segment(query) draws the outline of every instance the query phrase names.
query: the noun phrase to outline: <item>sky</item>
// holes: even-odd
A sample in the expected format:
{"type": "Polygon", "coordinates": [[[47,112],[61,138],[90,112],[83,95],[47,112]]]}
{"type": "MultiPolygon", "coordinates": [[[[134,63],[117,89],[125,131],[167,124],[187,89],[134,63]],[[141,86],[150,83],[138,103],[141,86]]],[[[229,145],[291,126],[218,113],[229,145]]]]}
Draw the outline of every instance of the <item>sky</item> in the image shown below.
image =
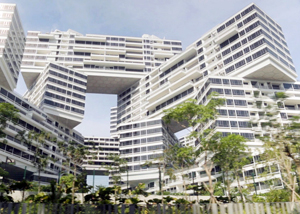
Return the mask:
{"type": "MultiPolygon", "coordinates": [[[[226,0],[116,0],[8,0],[0,0],[0,2],[17,4],[18,9],[25,32],[29,30],[36,30],[44,32],[48,32],[58,29],[64,31],[72,29],[83,34],[97,34],[141,37],[144,34],[156,35],[161,38],[182,40],[184,49],[211,29],[221,23],[253,2],[258,6],[279,24],[283,29],[296,69],[300,71],[300,0],[226,0]]],[[[110,108],[116,106],[117,102],[117,97],[113,95],[88,94],[87,96],[84,120],[76,129],[86,136],[98,136],[109,137],[109,120],[110,108]]],[[[25,93],[26,87],[21,76],[20,77],[16,91],[21,94],[25,93]]]]}

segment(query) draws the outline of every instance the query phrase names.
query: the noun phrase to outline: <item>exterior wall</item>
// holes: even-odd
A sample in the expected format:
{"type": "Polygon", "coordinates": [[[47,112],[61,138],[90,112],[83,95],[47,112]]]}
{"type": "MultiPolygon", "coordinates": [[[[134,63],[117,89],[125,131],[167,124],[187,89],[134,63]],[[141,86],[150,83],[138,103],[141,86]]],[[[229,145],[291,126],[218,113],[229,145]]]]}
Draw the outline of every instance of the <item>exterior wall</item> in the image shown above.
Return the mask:
{"type": "MultiPolygon", "coordinates": [[[[255,105],[255,92],[263,100],[262,106],[272,105],[274,92],[285,91],[289,96],[277,117],[279,122],[286,123],[288,118],[299,113],[298,91],[300,86],[296,81],[297,75],[281,27],[255,5],[251,4],[201,37],[181,53],[181,42],[161,39],[154,36],[145,35],[140,38],[134,37],[110,36],[88,34],[84,35],[71,30],[64,32],[56,30],[50,33],[42,33],[38,31],[28,31],[25,51],[22,63],[22,73],[29,90],[26,95],[27,99],[48,113],[44,119],[35,113],[30,114],[47,127],[48,123],[60,128],[56,133],[65,140],[69,139],[68,133],[75,132],[71,129],[81,122],[83,115],[72,115],[66,105],[84,111],[84,99],[79,101],[68,86],[76,77],[72,75],[77,72],[84,76],[81,81],[85,84],[82,93],[78,92],[83,98],[86,93],[106,93],[118,95],[117,109],[112,108],[112,136],[117,138],[106,139],[87,137],[85,143],[97,156],[92,165],[85,161],[85,167],[91,170],[99,168],[100,163],[108,163],[104,153],[93,149],[90,140],[102,149],[120,149],[106,151],[117,152],[128,160],[130,185],[134,186],[141,182],[147,183],[149,191],[157,191],[158,171],[155,167],[148,168],[143,166],[145,162],[161,156],[164,148],[178,142],[174,134],[183,128],[174,124],[166,125],[162,122],[163,110],[174,107],[190,98],[196,99],[199,104],[205,105],[211,92],[216,91],[226,100],[226,104],[219,109],[220,114],[217,120],[197,129],[201,131],[209,127],[226,135],[233,133],[240,134],[248,139],[247,143],[252,150],[254,158],[262,151],[262,143],[255,136],[264,134],[264,130],[258,119],[263,117],[264,110],[255,105]],[[52,85],[49,76],[55,79],[65,83],[52,85]],[[75,100],[81,103],[80,107],[75,107],[76,103],[68,104],[68,100],[75,100]],[[257,121],[256,126],[250,127],[248,121],[252,119],[257,121]],[[65,93],[48,86],[49,84],[66,91],[65,93]],[[46,100],[57,103],[56,107],[49,106],[50,102],[44,102],[46,100]]],[[[200,165],[185,172],[191,178],[189,182],[198,183],[207,181],[200,165]]],[[[258,175],[265,164],[255,163],[244,167],[243,182],[253,182],[248,178],[251,170],[258,175]]],[[[182,189],[182,180],[171,181],[165,176],[166,190],[174,192],[182,189]]],[[[198,146],[199,142],[187,141],[187,138],[182,138],[182,145],[193,145],[198,146]]],[[[269,179],[281,177],[279,171],[271,171],[269,179]]],[[[260,178],[255,177],[262,191],[267,187],[260,178]]],[[[221,176],[216,165],[214,175],[216,180],[221,176]]],[[[123,181],[127,180],[124,174],[123,181]]]]}
{"type": "Polygon", "coordinates": [[[83,35],[71,30],[64,32],[57,30],[47,34],[37,31],[29,31],[27,37],[25,51],[22,63],[22,74],[29,89],[38,76],[44,69],[48,62],[55,62],[65,66],[70,67],[88,75],[89,76],[88,89],[88,93],[98,93],[117,94],[125,87],[121,84],[130,85],[137,81],[144,76],[144,72],[149,72],[174,55],[182,52],[181,42],[172,40],[161,39],[155,36],[144,35],[141,37],[128,37],[97,35],[91,34],[83,35]]]}
{"type": "Polygon", "coordinates": [[[45,67],[45,69],[40,75],[36,81],[32,86],[29,91],[27,91],[24,97],[28,99],[32,103],[36,105],[47,113],[57,118],[72,128],[79,124],[82,120],[84,115],[85,99],[87,80],[87,76],[66,67],[52,63],[49,63],[49,65],[45,67]]]}
{"type": "MultiPolygon", "coordinates": [[[[274,103],[273,98],[276,92],[285,91],[289,96],[278,115],[278,121],[284,123],[293,115],[299,114],[297,92],[299,83],[295,82],[297,75],[283,34],[279,25],[253,4],[251,5],[207,33],[181,53],[173,57],[167,62],[155,69],[137,83],[118,95],[118,129],[120,136],[120,151],[133,149],[135,147],[122,144],[124,137],[122,128],[124,123],[129,124],[136,123],[142,120],[159,119],[163,117],[163,110],[174,107],[190,98],[196,99],[199,104],[205,105],[208,101],[208,95],[213,91],[218,92],[222,98],[227,100],[225,105],[220,108],[220,115],[216,121],[203,127],[198,127],[199,131],[209,128],[213,128],[225,136],[231,133],[239,134],[248,139],[247,143],[255,156],[257,151],[262,152],[262,142],[254,137],[266,133],[258,119],[263,117],[264,112],[263,107],[274,103]],[[259,99],[263,100],[261,109],[254,103],[259,99]],[[251,127],[248,123],[250,119],[258,122],[251,127]],[[259,98],[254,97],[258,91],[259,98]]],[[[130,182],[143,181],[149,184],[149,191],[158,191],[158,173],[152,175],[157,180],[149,181],[147,176],[132,176],[130,182]]],[[[177,181],[169,182],[166,188],[171,191],[182,189],[182,179],[177,181]]],[[[168,128],[174,132],[182,130],[181,126],[170,124],[168,128]]],[[[266,185],[260,178],[256,177],[262,192],[266,190],[266,185]]],[[[245,175],[250,169],[259,171],[257,165],[245,166],[245,175]]],[[[280,177],[279,171],[274,173],[267,179],[280,177]]],[[[188,142],[184,139],[182,144],[191,144],[197,146],[198,142],[188,142]]],[[[207,177],[193,181],[199,183],[207,181],[207,177]]],[[[245,182],[254,182],[242,176],[245,182]]],[[[201,169],[200,163],[196,171],[201,169]]],[[[129,175],[134,175],[134,171],[129,175]]]]}
{"type": "Polygon", "coordinates": [[[110,113],[110,133],[111,137],[118,137],[117,132],[117,107],[112,107],[110,113]]]}
{"type": "Polygon", "coordinates": [[[15,4],[7,4],[1,3],[0,6],[0,85],[12,91],[16,86],[18,79],[20,69],[21,61],[24,49],[25,41],[25,37],[23,29],[18,13],[17,8],[15,4]]]}
{"type": "MultiPolygon", "coordinates": [[[[7,157],[11,159],[15,162],[15,166],[24,169],[25,165],[28,171],[33,173],[33,177],[27,179],[38,179],[36,169],[31,162],[34,160],[34,153],[36,149],[37,142],[33,141],[33,145],[27,145],[22,142],[16,137],[19,132],[25,130],[27,134],[30,131],[38,132],[44,131],[51,134],[51,137],[55,138],[60,141],[67,141],[65,142],[73,141],[79,144],[83,144],[83,136],[74,130],[70,130],[63,124],[59,122],[20,96],[8,91],[1,87],[0,92],[0,102],[5,102],[10,103],[16,107],[19,111],[20,118],[17,124],[10,123],[6,129],[4,130],[6,134],[5,140],[7,140],[7,144],[1,144],[0,153],[0,160],[5,163],[7,161],[7,157]]],[[[49,161],[45,171],[41,173],[41,182],[49,182],[49,179],[57,179],[58,177],[59,171],[65,170],[71,172],[69,168],[63,165],[65,157],[59,149],[55,141],[48,141],[48,139],[40,149],[43,154],[44,155],[55,159],[55,162],[49,161]]],[[[13,174],[15,172],[9,172],[13,174]]]]}
{"type": "MultiPolygon", "coordinates": [[[[51,134],[51,137],[56,138],[57,140],[66,142],[73,141],[79,145],[84,143],[81,134],[69,128],[68,124],[60,121],[55,118],[42,109],[42,102],[41,98],[47,94],[41,88],[45,86],[41,84],[38,92],[32,102],[11,91],[16,87],[25,43],[25,38],[18,12],[15,4],[0,4],[0,102],[5,102],[10,103],[16,107],[19,111],[19,121],[15,124],[10,122],[4,132],[6,134],[5,138],[0,140],[7,140],[6,144],[1,143],[0,148],[0,158],[2,166],[17,180],[23,179],[23,169],[27,168],[26,179],[33,180],[38,180],[37,168],[32,163],[35,158],[34,154],[37,148],[37,142],[33,141],[32,145],[28,145],[18,139],[17,136],[20,131],[26,131],[26,135],[30,130],[39,133],[43,131],[51,134]],[[8,164],[8,162],[14,163],[13,166],[8,164]]],[[[65,161],[65,156],[59,150],[55,140],[49,141],[47,140],[44,145],[40,146],[40,152],[44,155],[55,159],[55,161],[49,161],[44,171],[41,172],[41,182],[48,182],[52,179],[57,179],[59,172],[64,170],[72,174],[72,170],[68,167],[62,165],[65,161]]],[[[80,165],[78,170],[81,171],[80,165]]]]}
{"type": "Polygon", "coordinates": [[[89,155],[87,160],[84,160],[82,167],[89,171],[94,170],[105,172],[108,170],[104,166],[106,165],[111,165],[112,161],[107,158],[111,154],[119,154],[119,140],[118,138],[114,138],[92,137],[85,137],[84,140],[84,144],[89,150],[91,154],[92,155],[89,155]]]}

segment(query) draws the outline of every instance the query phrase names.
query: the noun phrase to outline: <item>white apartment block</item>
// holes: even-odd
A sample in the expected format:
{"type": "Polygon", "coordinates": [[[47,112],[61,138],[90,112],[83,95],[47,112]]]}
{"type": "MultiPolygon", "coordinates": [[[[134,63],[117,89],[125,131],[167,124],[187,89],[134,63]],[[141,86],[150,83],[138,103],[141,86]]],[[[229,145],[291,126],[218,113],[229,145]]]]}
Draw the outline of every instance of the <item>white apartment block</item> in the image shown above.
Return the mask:
{"type": "Polygon", "coordinates": [[[117,132],[117,107],[112,107],[110,111],[110,133],[111,137],[118,137],[117,132]]]}
{"type": "MultiPolygon", "coordinates": [[[[158,170],[156,166],[147,167],[143,165],[146,161],[152,161],[161,156],[165,148],[179,142],[174,133],[182,130],[182,126],[175,124],[166,125],[162,119],[164,115],[163,110],[174,107],[190,98],[196,99],[199,104],[207,104],[209,94],[216,90],[227,101],[219,110],[220,115],[215,121],[202,127],[198,127],[199,132],[209,127],[221,132],[225,136],[231,133],[239,134],[248,139],[247,143],[253,152],[252,164],[245,166],[241,179],[242,185],[254,181],[248,178],[253,175],[259,191],[263,192],[269,188],[267,184],[259,175],[267,170],[269,179],[274,179],[274,186],[283,186],[275,179],[280,178],[280,169],[260,163],[259,154],[262,150],[262,143],[256,137],[266,134],[259,119],[264,117],[264,107],[275,103],[271,98],[277,92],[285,92],[289,97],[282,105],[277,120],[285,124],[290,117],[300,113],[300,83],[295,82],[297,75],[281,27],[271,18],[255,5],[251,4],[221,24],[215,27],[181,52],[181,41],[161,39],[154,36],[130,37],[87,34],[83,35],[72,30],[46,33],[35,31],[28,31],[21,71],[28,88],[26,99],[43,110],[46,117],[44,124],[50,123],[58,128],[60,137],[69,138],[65,133],[74,133],[73,128],[80,123],[83,117],[86,93],[118,94],[117,108],[111,108],[111,138],[85,137],[85,143],[96,155],[85,161],[84,166],[88,171],[103,170],[102,164],[108,163],[105,156],[110,153],[118,153],[128,161],[129,183],[131,188],[141,182],[148,184],[149,192],[158,191],[158,170]],[[249,120],[258,121],[250,126],[249,120]],[[100,149],[109,149],[105,153],[100,149]]],[[[196,183],[207,182],[207,178],[200,164],[186,171],[188,183],[196,183]]],[[[178,177],[175,182],[164,176],[164,190],[174,192],[182,190],[182,180],[178,177]]],[[[212,172],[215,180],[222,178],[221,170],[217,165],[212,172]]],[[[199,142],[194,142],[186,137],[181,139],[182,145],[191,145],[198,146],[199,142]]],[[[123,175],[123,180],[125,183],[128,175],[123,175]]]]}
{"type": "Polygon", "coordinates": [[[26,83],[28,88],[32,86],[41,72],[42,72],[49,62],[55,62],[67,67],[75,69],[87,75],[87,93],[119,94],[140,79],[145,76],[145,72],[148,72],[182,51],[181,42],[179,41],[161,39],[155,36],[145,35],[141,37],[132,37],[112,36],[88,34],[85,36],[72,30],[64,32],[58,30],[48,33],[44,33],[37,31],[29,31],[27,35],[24,56],[22,62],[22,74],[26,83]]]}
{"type": "Polygon", "coordinates": [[[1,58],[0,65],[0,85],[12,91],[16,86],[18,79],[22,57],[24,49],[25,36],[21,22],[18,14],[16,4],[0,4],[0,60],[1,58]]]}
{"type": "Polygon", "coordinates": [[[24,96],[30,102],[34,104],[47,113],[52,116],[61,121],[65,124],[71,129],[80,124],[83,118],[84,113],[85,101],[85,97],[87,85],[87,76],[69,68],[66,68],[57,64],[49,63],[45,68],[45,69],[39,76],[36,81],[24,96]]]}
{"type": "Polygon", "coordinates": [[[109,154],[115,155],[113,154],[119,155],[119,149],[120,145],[119,140],[118,138],[93,137],[92,137],[86,136],[84,139],[84,145],[89,149],[90,153],[88,156],[87,160],[84,160],[82,167],[89,173],[87,174],[91,174],[95,173],[91,171],[96,171],[98,175],[104,175],[108,172],[106,166],[112,165],[113,161],[108,159],[109,154]]]}
{"type": "MultiPolygon", "coordinates": [[[[38,173],[36,168],[33,164],[36,150],[39,149],[41,154],[55,159],[55,161],[49,161],[45,169],[41,173],[41,182],[48,182],[53,179],[57,181],[59,172],[62,171],[72,172],[71,168],[63,165],[66,159],[58,147],[55,140],[46,140],[44,145],[38,147],[38,143],[34,140],[31,145],[26,144],[17,137],[18,133],[25,130],[27,135],[30,130],[39,133],[43,131],[51,134],[51,138],[67,142],[72,141],[83,145],[83,138],[81,134],[69,128],[68,124],[64,124],[55,118],[55,114],[52,116],[38,107],[39,102],[30,102],[23,97],[13,92],[17,82],[25,43],[25,38],[18,12],[15,4],[0,4],[0,36],[1,40],[0,47],[0,102],[12,103],[19,111],[19,120],[14,124],[10,122],[4,132],[6,134],[5,138],[0,140],[7,140],[5,144],[1,143],[0,148],[0,153],[1,167],[9,172],[11,178],[18,180],[23,179],[25,167],[27,171],[25,178],[31,180],[38,180],[38,173]],[[13,165],[6,163],[11,161],[13,165]]],[[[79,165],[77,170],[82,171],[79,165]]]]}
{"type": "MultiPolygon", "coordinates": [[[[158,119],[162,118],[164,109],[172,108],[190,98],[197,99],[199,104],[206,104],[208,95],[213,91],[219,92],[221,98],[226,98],[226,104],[219,109],[220,115],[216,121],[203,127],[198,127],[199,131],[211,127],[225,136],[231,133],[240,134],[249,140],[247,143],[252,150],[254,156],[260,155],[256,152],[262,149],[262,143],[255,137],[265,134],[260,121],[250,127],[249,123],[250,119],[256,119],[264,117],[263,107],[270,105],[274,102],[272,98],[276,92],[282,91],[287,93],[289,97],[282,106],[281,112],[278,116],[278,121],[285,124],[287,118],[299,114],[298,105],[299,83],[295,82],[297,76],[281,27],[255,5],[251,5],[211,30],[191,45],[184,51],[152,71],[137,83],[118,96],[118,130],[120,134],[120,153],[125,148],[130,151],[134,163],[138,158],[138,154],[142,157],[144,153],[137,149],[134,143],[135,128],[133,127],[124,132],[122,124],[135,123],[141,120],[158,119]],[[125,136],[133,141],[124,147],[122,143],[125,136]],[[262,100],[260,108],[256,103],[255,93],[262,100]]],[[[264,166],[256,163],[245,167],[242,179],[246,182],[254,182],[246,178],[253,172],[255,176],[255,181],[262,192],[269,188],[260,176],[264,166]]],[[[133,174],[141,174],[137,177],[131,177],[131,184],[143,178],[149,185],[150,191],[158,191],[158,175],[151,174],[157,179],[150,182],[151,177],[147,176],[147,171],[154,169],[137,168],[131,168],[133,174]]],[[[203,175],[204,170],[199,165],[195,169],[194,182],[200,183],[208,180],[203,175]]],[[[174,191],[182,189],[182,179],[172,182],[167,181],[166,190],[174,191]]],[[[175,124],[166,126],[174,134],[183,128],[175,124]]],[[[269,170],[270,177],[275,178],[280,177],[279,169],[273,172],[269,170]]],[[[137,161],[136,166],[141,165],[145,159],[137,161]]],[[[163,151],[161,147],[156,152],[163,151]]],[[[276,185],[281,185],[276,179],[276,185]]],[[[160,143],[165,146],[165,141],[160,143]]]]}

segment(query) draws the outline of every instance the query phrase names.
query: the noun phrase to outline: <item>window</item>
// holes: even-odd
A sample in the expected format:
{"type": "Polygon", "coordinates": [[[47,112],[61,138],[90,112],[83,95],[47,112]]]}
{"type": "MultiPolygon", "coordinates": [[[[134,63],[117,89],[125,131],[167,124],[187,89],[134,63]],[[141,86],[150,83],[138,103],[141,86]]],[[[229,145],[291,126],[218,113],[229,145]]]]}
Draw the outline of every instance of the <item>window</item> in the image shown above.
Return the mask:
{"type": "Polygon", "coordinates": [[[239,61],[239,62],[235,64],[235,67],[236,69],[246,64],[245,60],[243,60],[239,61]]]}
{"type": "Polygon", "coordinates": [[[240,128],[248,128],[249,127],[249,123],[244,121],[239,121],[238,123],[240,128]]]}
{"type": "Polygon", "coordinates": [[[231,85],[242,85],[242,80],[230,80],[231,85]]]}
{"type": "Polygon", "coordinates": [[[225,72],[228,73],[232,72],[235,68],[234,65],[231,66],[225,69],[225,72]]]}
{"type": "Polygon", "coordinates": [[[233,59],[236,59],[242,56],[243,55],[243,51],[239,51],[239,52],[233,55],[233,59]]]}
{"type": "Polygon", "coordinates": [[[230,126],[233,127],[237,127],[237,122],[235,121],[230,121],[230,126]]]}
{"type": "Polygon", "coordinates": [[[210,83],[217,84],[222,84],[221,79],[213,78],[208,79],[212,82],[210,83]]]}
{"type": "Polygon", "coordinates": [[[233,95],[244,95],[244,90],[235,90],[233,89],[232,91],[233,95]]]}
{"type": "Polygon", "coordinates": [[[233,61],[233,59],[234,58],[230,57],[228,58],[223,61],[224,62],[224,66],[225,65],[233,61]]]}
{"type": "Polygon", "coordinates": [[[229,48],[227,49],[222,52],[222,56],[225,56],[231,52],[231,49],[229,48]]]}
{"type": "Polygon", "coordinates": [[[235,110],[228,110],[229,116],[236,116],[236,114],[235,110]]]}
{"type": "Polygon", "coordinates": [[[244,111],[238,110],[236,112],[237,116],[244,117],[248,117],[249,116],[249,112],[248,111],[244,111]]]}
{"type": "Polygon", "coordinates": [[[240,47],[241,47],[241,43],[239,41],[238,43],[232,46],[231,49],[233,51],[240,47]]]}
{"type": "Polygon", "coordinates": [[[227,110],[225,109],[218,109],[219,114],[225,116],[227,116],[227,110]]]}
{"type": "Polygon", "coordinates": [[[229,121],[227,121],[217,120],[216,123],[217,126],[220,127],[229,127],[229,121]]]}
{"type": "Polygon", "coordinates": [[[224,89],[226,95],[227,94],[231,94],[231,89],[224,89]]]}
{"type": "Polygon", "coordinates": [[[227,99],[226,101],[227,105],[234,105],[234,103],[232,99],[227,99]]]}

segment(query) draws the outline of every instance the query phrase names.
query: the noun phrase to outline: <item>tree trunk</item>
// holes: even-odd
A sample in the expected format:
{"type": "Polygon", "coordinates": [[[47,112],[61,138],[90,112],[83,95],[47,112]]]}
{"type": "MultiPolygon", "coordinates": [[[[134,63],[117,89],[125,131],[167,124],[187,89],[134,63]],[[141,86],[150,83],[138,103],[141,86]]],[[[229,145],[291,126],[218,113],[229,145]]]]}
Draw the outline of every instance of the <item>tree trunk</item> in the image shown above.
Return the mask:
{"type": "Polygon", "coordinates": [[[164,214],[164,201],[163,194],[162,185],[161,172],[161,168],[159,165],[159,184],[161,196],[162,204],[163,214],[164,214]]]}
{"type": "Polygon", "coordinates": [[[40,172],[41,170],[39,168],[38,173],[39,177],[38,175],[39,178],[38,179],[38,193],[40,193],[40,172]]]}
{"type": "Polygon", "coordinates": [[[300,181],[300,161],[294,161],[294,162],[296,166],[297,173],[299,181],[300,181]]]}
{"type": "Polygon", "coordinates": [[[230,185],[228,171],[224,174],[226,174],[225,179],[227,189],[228,195],[228,199],[230,203],[231,200],[231,194],[230,185]]]}
{"type": "Polygon", "coordinates": [[[74,178],[72,184],[72,204],[74,204],[75,200],[75,188],[76,174],[76,169],[77,171],[76,166],[74,163],[75,168],[74,166],[74,178]]]}
{"type": "Polygon", "coordinates": [[[205,185],[210,194],[210,202],[212,203],[216,203],[216,198],[214,196],[214,188],[212,183],[211,172],[212,167],[209,167],[209,168],[205,165],[207,164],[204,164],[204,168],[209,179],[209,187],[208,187],[205,185]]]}
{"type": "Polygon", "coordinates": [[[240,184],[239,177],[235,171],[235,176],[237,180],[238,185],[238,189],[240,193],[243,203],[247,202],[246,201],[244,196],[242,192],[241,185],[240,184]]]}

